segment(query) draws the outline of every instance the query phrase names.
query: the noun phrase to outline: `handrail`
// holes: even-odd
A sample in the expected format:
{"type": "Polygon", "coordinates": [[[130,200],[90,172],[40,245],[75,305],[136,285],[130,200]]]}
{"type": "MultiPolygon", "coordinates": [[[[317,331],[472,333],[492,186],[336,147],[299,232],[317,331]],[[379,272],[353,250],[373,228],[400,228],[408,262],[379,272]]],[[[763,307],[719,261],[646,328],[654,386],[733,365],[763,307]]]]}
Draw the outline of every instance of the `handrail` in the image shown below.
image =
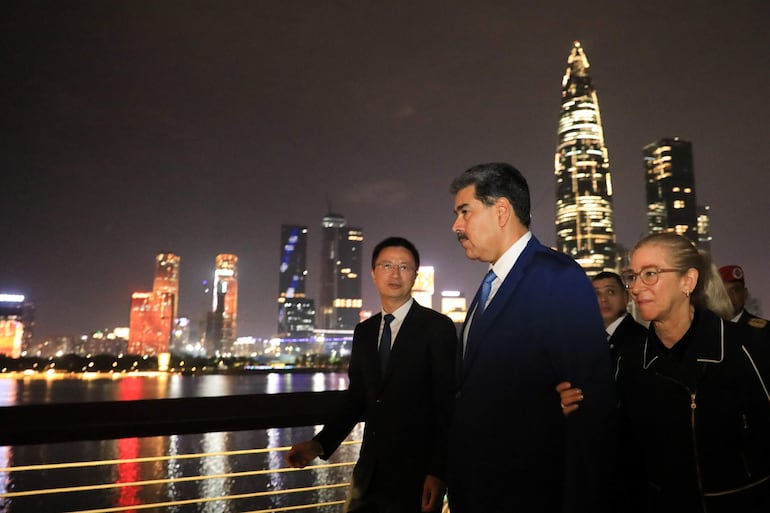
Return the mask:
{"type": "Polygon", "coordinates": [[[0,446],[82,441],[227,431],[234,431],[319,425],[326,421],[330,413],[337,409],[343,398],[344,391],[324,391],[269,394],[256,394],[208,397],[38,404],[0,407],[0,446]]]}
{"type": "MultiPolygon", "coordinates": [[[[75,506],[67,498],[68,494],[103,494],[118,489],[154,486],[172,486],[185,483],[227,479],[231,481],[283,473],[306,472],[339,468],[351,469],[355,461],[340,461],[310,465],[302,469],[286,467],[233,471],[223,473],[201,474],[120,482],[84,482],[79,479],[50,488],[0,490],[0,504],[5,501],[38,500],[38,505],[46,508],[55,502],[60,511],[68,510],[72,513],[110,513],[122,511],[139,511],[143,510],[166,511],[188,505],[201,505],[208,502],[235,502],[250,499],[265,499],[264,505],[269,507],[252,511],[249,513],[262,513],[305,510],[333,507],[335,511],[345,503],[343,497],[350,484],[344,477],[342,482],[320,483],[286,488],[262,489],[238,493],[226,493],[218,495],[192,497],[188,496],[155,497],[149,502],[126,505],[98,506],[94,509],[73,511],[68,509],[75,506]],[[333,495],[338,498],[313,496],[312,492],[340,490],[333,495]],[[275,497],[289,498],[291,505],[281,507],[272,502],[275,497]]],[[[290,447],[277,447],[229,451],[98,461],[88,461],[20,466],[0,468],[0,472],[9,475],[17,473],[38,473],[67,468],[76,468],[86,470],[91,467],[106,465],[116,466],[140,463],[151,464],[171,459],[192,458],[198,459],[245,456],[287,451],[290,447]]],[[[345,440],[342,445],[360,445],[360,440],[345,440]]]]}

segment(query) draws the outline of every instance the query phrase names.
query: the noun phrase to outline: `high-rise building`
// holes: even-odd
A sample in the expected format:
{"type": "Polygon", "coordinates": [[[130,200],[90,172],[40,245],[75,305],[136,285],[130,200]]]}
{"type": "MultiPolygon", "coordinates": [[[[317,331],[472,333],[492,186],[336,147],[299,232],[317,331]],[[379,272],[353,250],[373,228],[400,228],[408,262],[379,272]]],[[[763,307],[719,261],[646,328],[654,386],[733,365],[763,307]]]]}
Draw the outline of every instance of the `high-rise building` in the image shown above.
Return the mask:
{"type": "Polygon", "coordinates": [[[441,313],[451,318],[458,328],[462,326],[466,318],[467,310],[466,297],[459,291],[453,290],[441,291],[441,313]]]}
{"type": "Polygon", "coordinates": [[[14,294],[0,293],[0,355],[4,355],[11,358],[20,358],[26,337],[24,333],[31,329],[31,322],[29,318],[29,307],[30,303],[25,302],[25,296],[18,294],[14,294]]]}
{"type": "Polygon", "coordinates": [[[420,267],[411,292],[413,297],[419,304],[428,308],[433,308],[433,296],[435,288],[434,286],[435,280],[435,270],[433,266],[429,266],[421,265],[420,267]]]}
{"type": "Polygon", "coordinates": [[[156,255],[156,264],[153,285],[153,292],[160,298],[162,294],[166,294],[166,298],[172,302],[172,324],[178,316],[179,290],[179,273],[180,257],[170,252],[165,252],[156,255]]]}
{"type": "Polygon", "coordinates": [[[282,225],[281,230],[281,246],[279,276],[278,319],[278,336],[283,337],[311,337],[315,326],[315,308],[314,301],[306,297],[307,257],[307,238],[308,230],[306,226],[282,225]]]}
{"type": "Polygon", "coordinates": [[[321,284],[318,320],[318,328],[328,330],[351,330],[359,321],[359,315],[362,307],[361,278],[361,255],[363,239],[362,229],[358,228],[348,227],[346,219],[338,214],[329,213],[322,220],[322,249],[320,274],[321,284]]]}
{"type": "Polygon", "coordinates": [[[177,315],[179,293],[178,289],[180,257],[170,252],[164,252],[157,255],[156,258],[152,292],[136,292],[132,294],[130,311],[128,347],[128,354],[147,355],[153,356],[169,352],[171,345],[172,332],[177,315]]]}
{"type": "Polygon", "coordinates": [[[558,128],[558,143],[555,158],[556,192],[556,244],[558,250],[571,256],[591,275],[606,270],[615,270],[617,266],[612,200],[613,193],[608,154],[605,144],[598,100],[589,70],[590,64],[580,43],[575,41],[569,57],[562,83],[561,111],[558,128]]]}
{"type": "Polygon", "coordinates": [[[128,344],[127,348],[128,354],[156,356],[169,351],[173,313],[171,294],[164,292],[134,292],[131,297],[128,344]]]}
{"type": "Polygon", "coordinates": [[[698,235],[698,247],[710,253],[711,251],[711,242],[712,238],[710,230],[710,205],[698,205],[698,216],[697,220],[698,228],[697,227],[698,235]]]}
{"type": "Polygon", "coordinates": [[[230,352],[237,335],[237,309],[238,285],[237,256],[232,254],[220,254],[215,257],[214,288],[212,312],[221,312],[221,334],[219,341],[215,341],[223,352],[230,352]]]}
{"type": "Polygon", "coordinates": [[[646,181],[647,216],[649,233],[674,232],[684,236],[697,244],[699,240],[698,229],[698,210],[695,190],[692,147],[691,142],[676,138],[662,138],[643,147],[643,153],[646,181]]]}

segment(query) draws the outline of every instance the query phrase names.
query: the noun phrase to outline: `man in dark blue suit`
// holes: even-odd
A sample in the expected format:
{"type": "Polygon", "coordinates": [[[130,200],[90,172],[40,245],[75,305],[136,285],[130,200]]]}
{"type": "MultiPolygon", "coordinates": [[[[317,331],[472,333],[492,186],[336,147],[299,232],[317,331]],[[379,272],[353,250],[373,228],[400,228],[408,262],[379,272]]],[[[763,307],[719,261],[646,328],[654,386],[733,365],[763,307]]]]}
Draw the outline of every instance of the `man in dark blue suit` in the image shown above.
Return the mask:
{"type": "Polygon", "coordinates": [[[482,286],[470,307],[462,330],[459,350],[458,385],[449,445],[449,505],[452,513],[537,512],[597,512],[608,508],[607,488],[611,470],[614,429],[614,408],[609,353],[594,290],[587,275],[572,258],[540,244],[530,231],[530,204],[528,184],[519,171],[507,163],[475,165],[453,181],[455,221],[452,227],[468,258],[489,263],[490,286],[482,286]],[[565,380],[586,392],[579,412],[564,418],[555,386],[565,380]]]}
{"type": "Polygon", "coordinates": [[[420,264],[419,255],[412,242],[399,237],[390,237],[379,243],[373,251],[371,274],[382,303],[382,312],[357,325],[354,332],[349,370],[349,384],[343,408],[334,414],[319,433],[311,440],[295,444],[287,454],[287,462],[294,467],[304,467],[317,456],[327,460],[358,422],[365,421],[363,441],[353,475],[350,500],[346,511],[360,513],[412,513],[441,511],[445,489],[448,431],[455,388],[454,381],[456,346],[456,328],[449,318],[414,301],[411,294],[420,264]]]}

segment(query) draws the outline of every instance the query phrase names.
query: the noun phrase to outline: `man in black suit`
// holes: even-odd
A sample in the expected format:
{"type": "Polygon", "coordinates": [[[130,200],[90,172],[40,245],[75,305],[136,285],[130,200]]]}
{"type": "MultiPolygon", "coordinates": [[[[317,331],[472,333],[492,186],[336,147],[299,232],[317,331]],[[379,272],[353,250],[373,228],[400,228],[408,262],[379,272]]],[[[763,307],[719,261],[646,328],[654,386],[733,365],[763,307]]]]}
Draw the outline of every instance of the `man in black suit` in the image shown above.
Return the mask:
{"type": "Polygon", "coordinates": [[[363,440],[353,475],[349,504],[345,511],[361,513],[389,513],[436,512],[441,510],[444,498],[448,432],[454,395],[454,359],[457,341],[455,326],[449,318],[414,301],[411,294],[419,266],[419,253],[412,243],[400,237],[390,237],[379,243],[373,251],[371,275],[382,302],[382,312],[357,325],[354,332],[349,370],[349,385],[343,407],[330,418],[321,431],[310,440],[298,443],[291,448],[286,458],[289,465],[302,468],[316,457],[328,459],[357,423],[363,420],[365,424],[363,440]]]}
{"type": "Polygon", "coordinates": [[[598,273],[592,279],[593,286],[596,293],[609,345],[612,361],[615,362],[620,346],[623,342],[645,337],[647,332],[646,328],[634,319],[627,309],[629,298],[621,277],[616,273],[608,271],[598,273]]]}

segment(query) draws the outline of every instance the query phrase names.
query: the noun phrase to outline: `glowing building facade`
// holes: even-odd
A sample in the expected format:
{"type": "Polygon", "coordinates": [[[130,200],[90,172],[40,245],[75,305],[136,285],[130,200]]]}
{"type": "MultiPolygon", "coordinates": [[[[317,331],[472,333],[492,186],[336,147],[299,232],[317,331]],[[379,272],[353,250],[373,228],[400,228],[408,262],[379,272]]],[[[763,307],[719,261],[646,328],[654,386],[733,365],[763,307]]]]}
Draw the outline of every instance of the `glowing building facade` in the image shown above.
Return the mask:
{"type": "Polygon", "coordinates": [[[152,292],[133,292],[131,300],[127,350],[129,354],[153,356],[168,352],[171,344],[172,332],[177,316],[179,292],[179,273],[180,257],[171,252],[164,252],[156,255],[152,292]]]}
{"type": "Polygon", "coordinates": [[[420,267],[411,292],[413,297],[419,304],[428,308],[433,308],[433,296],[435,288],[434,286],[435,280],[435,270],[433,266],[427,266],[421,265],[420,267]]]}
{"type": "Polygon", "coordinates": [[[361,280],[363,232],[360,228],[348,227],[344,216],[330,213],[322,219],[322,249],[320,273],[321,286],[317,327],[326,330],[352,330],[359,321],[362,304],[361,280]]]}
{"type": "Polygon", "coordinates": [[[699,205],[698,208],[697,226],[698,236],[698,247],[710,253],[711,253],[711,242],[712,238],[710,230],[710,205],[699,205]]]}
{"type": "Polygon", "coordinates": [[[236,339],[237,335],[238,265],[238,259],[236,255],[230,254],[218,254],[215,260],[214,283],[212,310],[207,328],[207,345],[216,352],[227,353],[232,352],[232,346],[236,339]]]}
{"type": "MultiPolygon", "coordinates": [[[[695,190],[692,146],[690,142],[677,138],[664,138],[644,146],[643,153],[646,181],[647,217],[649,233],[674,232],[684,236],[698,245],[699,239],[699,216],[695,190]]],[[[707,230],[707,217],[701,220],[701,230],[707,230]]]]}
{"type": "Polygon", "coordinates": [[[172,302],[172,316],[174,320],[178,317],[179,279],[179,273],[180,257],[171,252],[165,252],[157,255],[153,285],[153,292],[159,297],[165,296],[166,300],[172,302]]]}
{"type": "Polygon", "coordinates": [[[31,324],[28,318],[24,295],[2,293],[0,296],[0,355],[4,355],[11,358],[20,358],[26,336],[26,334],[31,333],[31,324]]]}
{"type": "Polygon", "coordinates": [[[459,291],[448,290],[441,293],[441,313],[451,318],[458,328],[462,326],[465,320],[467,313],[466,297],[459,291]]]}
{"type": "Polygon", "coordinates": [[[173,302],[169,294],[162,292],[158,294],[151,292],[134,292],[131,297],[129,328],[129,335],[127,348],[128,354],[154,356],[168,352],[173,320],[173,302]]]}
{"type": "Polygon", "coordinates": [[[581,44],[576,41],[571,51],[562,83],[561,111],[558,128],[558,144],[555,157],[556,195],[556,244],[558,250],[571,256],[591,275],[606,270],[615,270],[617,266],[613,208],[612,197],[613,193],[608,154],[604,141],[603,129],[597,96],[589,70],[590,65],[581,44]]]}
{"type": "Polygon", "coordinates": [[[315,308],[314,301],[306,297],[307,257],[307,242],[308,230],[306,226],[281,225],[281,246],[279,276],[278,317],[278,337],[312,337],[315,325],[315,308]]]}

